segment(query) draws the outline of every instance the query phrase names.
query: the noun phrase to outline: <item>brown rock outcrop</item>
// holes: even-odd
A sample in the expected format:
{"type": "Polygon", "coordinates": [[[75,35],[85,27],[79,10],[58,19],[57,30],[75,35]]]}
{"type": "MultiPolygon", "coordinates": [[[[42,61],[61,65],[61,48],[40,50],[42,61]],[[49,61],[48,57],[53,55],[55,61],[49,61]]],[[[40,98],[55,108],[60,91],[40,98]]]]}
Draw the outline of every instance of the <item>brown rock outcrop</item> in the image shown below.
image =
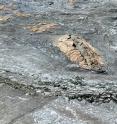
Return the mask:
{"type": "Polygon", "coordinates": [[[89,43],[83,38],[79,36],[67,35],[63,35],[65,36],[60,37],[56,43],[56,45],[60,50],[61,51],[67,56],[70,61],[74,63],[79,64],[80,67],[85,69],[92,70],[102,70],[105,65],[103,58],[97,49],[90,45],[90,43],[89,43]]]}

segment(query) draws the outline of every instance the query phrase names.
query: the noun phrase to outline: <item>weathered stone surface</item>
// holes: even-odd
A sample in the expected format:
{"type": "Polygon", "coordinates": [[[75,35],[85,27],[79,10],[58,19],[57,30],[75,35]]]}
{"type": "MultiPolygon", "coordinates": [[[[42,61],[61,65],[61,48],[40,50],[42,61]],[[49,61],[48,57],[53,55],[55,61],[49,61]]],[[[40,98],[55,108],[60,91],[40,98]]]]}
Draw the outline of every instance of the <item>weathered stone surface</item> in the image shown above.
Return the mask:
{"type": "Polygon", "coordinates": [[[0,16],[0,22],[5,22],[9,20],[11,18],[8,16],[0,16]]]}
{"type": "Polygon", "coordinates": [[[104,64],[104,60],[102,56],[100,54],[97,49],[93,47],[84,39],[78,36],[74,37],[76,36],[67,35],[65,35],[58,39],[58,40],[56,44],[56,45],[60,50],[61,51],[69,58],[69,60],[77,64],[79,64],[80,67],[85,69],[94,70],[98,70],[96,71],[100,70],[104,71],[103,69],[105,65],[104,64]]]}
{"type": "Polygon", "coordinates": [[[0,10],[2,10],[6,7],[5,6],[0,4],[0,10]]]}
{"type": "Polygon", "coordinates": [[[21,12],[15,12],[14,14],[19,17],[25,18],[30,17],[30,14],[21,12]]]}
{"type": "MultiPolygon", "coordinates": [[[[64,3],[63,5],[66,5],[66,8],[61,5],[63,1],[55,2],[51,9],[50,9],[49,5],[43,2],[33,2],[26,3],[28,2],[13,2],[11,6],[16,6],[16,9],[18,12],[21,11],[25,13],[32,13],[29,18],[20,18],[16,17],[11,21],[1,25],[0,32],[0,44],[1,42],[0,49],[0,70],[1,68],[0,74],[2,77],[9,78],[12,80],[14,80],[20,84],[37,86],[39,88],[41,83],[44,86],[41,88],[49,89],[52,94],[55,94],[55,91],[60,92],[60,94],[68,94],[68,96],[72,96],[73,98],[77,98],[76,94],[79,92],[85,96],[85,93],[101,93],[110,91],[115,92],[117,87],[116,82],[117,78],[116,74],[116,53],[112,46],[116,46],[116,37],[115,33],[116,29],[114,29],[108,24],[106,20],[111,21],[107,18],[110,14],[112,17],[116,15],[108,10],[105,18],[105,11],[103,10],[103,6],[104,5],[100,6],[101,3],[97,4],[98,7],[96,9],[93,5],[95,4],[90,5],[90,1],[87,6],[95,10],[85,8],[83,8],[83,14],[77,10],[82,10],[82,5],[86,5],[87,4],[85,3],[80,2],[81,8],[75,8],[75,11],[71,11],[67,8],[67,4],[64,3]],[[68,33],[72,34],[80,32],[86,39],[90,39],[92,45],[100,50],[104,56],[107,62],[108,68],[108,74],[97,74],[92,72],[86,71],[80,69],[75,67],[71,67],[71,64],[66,58],[53,44],[56,39],[62,35],[68,33]],[[61,25],[65,30],[59,29],[61,30],[54,29],[53,33],[48,31],[36,34],[27,30],[22,29],[21,25],[25,26],[29,24],[35,24],[40,21],[38,20],[43,21],[54,22],[61,25]],[[78,86],[74,85],[68,81],[70,79],[75,80],[75,77],[83,77],[85,84],[84,88],[78,85],[78,86]],[[60,7],[62,11],[57,11],[57,5],[60,7]],[[40,13],[40,6],[44,7],[40,13]],[[49,12],[46,15],[44,12],[44,10],[49,12]],[[20,10],[17,5],[20,3],[20,10]],[[46,85],[43,84],[43,81],[46,81],[46,85]],[[23,7],[25,3],[28,7],[23,7]],[[39,9],[35,11],[36,6],[39,9]],[[64,82],[65,86],[60,82],[64,82]],[[65,78],[66,82],[63,81],[65,78]],[[54,86],[58,85],[57,88],[54,86]],[[33,9],[29,7],[34,7],[33,9]],[[101,15],[99,14],[101,10],[101,15]],[[67,90],[62,90],[67,88],[67,90]],[[102,22],[101,24],[98,22],[102,22]],[[100,16],[100,18],[97,17],[100,16]],[[113,42],[113,44],[110,43],[113,42]]],[[[9,11],[9,14],[12,14],[12,11],[9,11]]],[[[109,9],[109,8],[107,3],[107,8],[105,9],[109,9]]],[[[80,56],[81,60],[82,62],[82,58],[80,56]]],[[[4,5],[8,5],[7,3],[4,5]]]]}
{"type": "Polygon", "coordinates": [[[70,7],[67,0],[45,0],[41,1],[37,0],[31,0],[27,1],[21,0],[14,1],[8,0],[2,0],[0,3],[7,8],[0,11],[0,16],[11,16],[14,18],[4,23],[0,23],[0,81],[1,85],[0,94],[0,108],[2,108],[0,115],[0,120],[2,124],[14,123],[19,124],[33,123],[38,124],[40,120],[43,123],[50,122],[59,123],[59,121],[62,123],[66,123],[68,122],[77,124],[81,119],[81,123],[92,123],[102,124],[106,123],[112,124],[116,124],[116,120],[117,87],[117,66],[116,62],[117,60],[116,56],[117,56],[116,48],[117,44],[116,41],[117,37],[116,20],[116,5],[116,1],[104,0],[95,1],[89,0],[76,0],[75,7],[70,7]],[[71,63],[59,49],[53,45],[54,41],[61,36],[66,34],[79,34],[92,44],[96,48],[100,50],[103,55],[108,66],[108,74],[99,74],[92,71],[84,70],[71,64],[71,63]],[[39,33],[33,32],[29,30],[25,30],[21,27],[25,27],[28,25],[38,24],[40,22],[48,22],[61,25],[61,28],[57,28],[39,33]],[[30,13],[30,17],[26,18],[19,17],[14,14],[15,12],[30,13]],[[53,97],[61,96],[64,98],[59,98],[55,101],[48,100],[53,97]],[[66,97],[74,103],[69,104],[68,100],[63,101],[66,97]],[[68,115],[69,111],[65,109],[70,108],[72,112],[68,115]],[[78,108],[78,112],[82,111],[80,114],[76,112],[75,108],[78,108]],[[44,106],[40,109],[40,105],[41,101],[44,106]],[[58,111],[63,109],[66,113],[58,111]],[[87,101],[85,106],[82,102],[87,101]],[[50,112],[53,112],[51,118],[50,116],[50,112]],[[61,117],[57,120],[54,120],[58,117],[61,117]],[[39,105],[39,109],[35,108],[39,105]],[[42,115],[40,119],[38,115],[42,115]],[[74,113],[76,113],[76,117],[75,118],[74,113]],[[58,106],[61,101],[60,107],[58,106]],[[54,103],[57,107],[53,106],[54,103]],[[77,100],[81,101],[79,103],[77,100]],[[18,92],[15,90],[18,89],[18,92]],[[29,94],[33,96],[29,96],[29,94]],[[19,94],[21,98],[19,98],[19,94]]]}
{"type": "Polygon", "coordinates": [[[3,83],[4,84],[0,84],[0,123],[3,124],[46,124],[50,123],[55,124],[60,124],[64,123],[71,124],[95,124],[93,123],[100,124],[116,124],[117,112],[117,108],[116,104],[112,102],[104,104],[88,104],[90,103],[84,101],[80,102],[73,100],[69,101],[67,98],[63,98],[61,97],[54,99],[56,98],[51,97],[47,98],[48,97],[44,97],[40,94],[39,96],[31,96],[27,95],[23,92],[21,90],[15,89],[14,89],[3,83]]]}
{"type": "Polygon", "coordinates": [[[76,2],[76,0],[68,0],[69,4],[74,7],[76,2]]]}
{"type": "Polygon", "coordinates": [[[28,26],[25,28],[30,30],[30,31],[39,33],[51,30],[51,29],[55,29],[59,27],[59,25],[52,23],[41,23],[37,24],[34,24],[30,26],[28,26]]]}
{"type": "MultiPolygon", "coordinates": [[[[5,84],[1,85],[0,83],[0,124],[13,124],[19,120],[23,117],[30,113],[34,111],[38,108],[38,109],[43,107],[46,104],[52,100],[53,98],[49,97],[51,98],[45,98],[42,96],[37,96],[39,97],[33,96],[34,97],[30,96],[29,96],[25,94],[19,90],[14,89],[8,86],[9,85],[3,85],[5,84]]],[[[30,123],[28,124],[31,124],[31,120],[30,123]]]]}

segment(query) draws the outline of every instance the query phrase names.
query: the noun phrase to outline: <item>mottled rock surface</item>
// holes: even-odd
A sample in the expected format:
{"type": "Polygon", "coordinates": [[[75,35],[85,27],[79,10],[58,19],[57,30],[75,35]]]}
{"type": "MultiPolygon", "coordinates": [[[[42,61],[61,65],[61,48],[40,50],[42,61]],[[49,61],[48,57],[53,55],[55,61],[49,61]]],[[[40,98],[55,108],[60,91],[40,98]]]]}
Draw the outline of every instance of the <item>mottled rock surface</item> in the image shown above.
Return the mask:
{"type": "Polygon", "coordinates": [[[80,67],[81,68],[91,70],[100,71],[102,72],[107,70],[102,69],[107,65],[104,63],[104,59],[103,58],[97,49],[95,48],[90,44],[83,38],[79,36],[69,35],[63,35],[65,36],[61,36],[58,40],[59,41],[54,41],[56,42],[56,46],[61,50],[59,51],[63,52],[70,61],[79,65],[80,67]]]}
{"type": "Polygon", "coordinates": [[[40,95],[36,96],[31,96],[27,95],[23,92],[17,89],[14,89],[3,83],[4,84],[0,84],[0,123],[3,124],[50,124],[48,123],[55,124],[81,124],[116,124],[117,122],[117,108],[116,104],[112,102],[103,104],[88,104],[90,103],[84,101],[80,102],[76,100],[72,100],[70,101],[66,98],[58,97],[60,98],[48,97],[49,98],[40,95]]]}
{"type": "Polygon", "coordinates": [[[89,0],[76,0],[74,8],[69,4],[68,0],[41,0],[43,1],[35,0],[28,0],[30,1],[18,0],[14,1],[10,0],[0,0],[0,17],[9,17],[11,18],[4,21],[0,21],[0,88],[0,107],[2,111],[0,111],[0,122],[3,124],[20,124],[31,123],[37,124],[56,123],[68,123],[68,122],[76,124],[80,123],[97,124],[102,124],[106,123],[113,124],[117,123],[116,117],[117,107],[117,62],[117,45],[116,41],[117,37],[117,2],[114,0],[99,0],[95,1],[89,0]],[[88,71],[74,67],[70,61],[66,57],[58,48],[53,45],[54,41],[61,36],[67,34],[73,34],[77,35],[79,34],[85,38],[91,44],[101,52],[107,63],[107,74],[99,74],[93,71],[88,71]],[[25,26],[38,24],[44,22],[60,25],[60,28],[53,28],[46,31],[38,32],[34,32],[31,30],[24,29],[25,26]],[[18,98],[21,93],[22,98],[18,98]],[[51,101],[53,97],[56,99],[51,101]],[[54,104],[58,107],[56,108],[53,104],[54,104]],[[37,108],[38,105],[42,107],[37,108]],[[50,111],[52,116],[50,118],[50,111]],[[71,103],[68,103],[70,99],[71,103]],[[85,101],[87,105],[84,105],[85,101]],[[78,107],[78,113],[76,111],[78,107]]]}
{"type": "Polygon", "coordinates": [[[34,24],[36,25],[27,26],[26,29],[28,29],[33,32],[39,33],[48,31],[52,29],[54,29],[58,27],[59,27],[59,25],[52,23],[48,23],[44,22],[46,23],[42,22],[44,23],[34,24]]]}

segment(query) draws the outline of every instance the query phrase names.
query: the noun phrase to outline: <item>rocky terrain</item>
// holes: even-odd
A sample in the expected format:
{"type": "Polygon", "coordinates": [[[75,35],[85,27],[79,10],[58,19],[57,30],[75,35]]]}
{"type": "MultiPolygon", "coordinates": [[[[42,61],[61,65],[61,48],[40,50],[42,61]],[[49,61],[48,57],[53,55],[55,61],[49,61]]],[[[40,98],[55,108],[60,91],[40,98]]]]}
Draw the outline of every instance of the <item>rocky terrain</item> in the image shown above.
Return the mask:
{"type": "Polygon", "coordinates": [[[52,0],[6,0],[0,0],[0,124],[72,124],[117,124],[117,56],[117,45],[116,41],[117,37],[117,0],[52,0]],[[95,71],[86,70],[78,67],[71,62],[60,50],[60,49],[53,44],[55,40],[66,34],[80,35],[86,39],[91,44],[100,51],[106,62],[106,73],[99,73],[95,71]]]}

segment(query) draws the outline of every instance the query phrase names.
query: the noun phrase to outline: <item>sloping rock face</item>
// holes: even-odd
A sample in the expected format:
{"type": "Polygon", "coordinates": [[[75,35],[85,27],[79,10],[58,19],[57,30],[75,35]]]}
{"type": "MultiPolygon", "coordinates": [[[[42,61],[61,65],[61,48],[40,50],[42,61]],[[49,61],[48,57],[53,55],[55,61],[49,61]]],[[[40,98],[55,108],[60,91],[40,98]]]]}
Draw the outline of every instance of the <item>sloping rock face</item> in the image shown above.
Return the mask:
{"type": "MultiPolygon", "coordinates": [[[[41,120],[42,124],[50,122],[58,123],[59,120],[62,123],[68,123],[67,119],[75,124],[79,123],[97,123],[105,123],[116,124],[116,115],[117,110],[116,106],[117,100],[117,51],[117,45],[116,41],[117,37],[117,30],[116,28],[117,22],[116,18],[117,14],[117,1],[103,0],[96,1],[88,0],[76,0],[74,7],[71,7],[68,0],[27,0],[19,0],[15,1],[9,0],[1,0],[0,17],[11,17],[4,21],[0,21],[0,82],[1,86],[0,95],[0,107],[2,111],[0,114],[0,123],[5,124],[13,123],[20,124],[31,123],[38,124],[41,120]],[[71,40],[74,35],[78,36],[78,34],[84,38],[90,45],[102,52],[98,54],[104,57],[107,67],[107,73],[98,73],[94,71],[82,69],[76,64],[73,67],[73,62],[69,61],[69,57],[66,57],[65,53],[61,52],[59,48],[53,44],[64,34],[71,34],[71,40]],[[79,106],[79,112],[84,107],[90,111],[82,111],[79,118],[73,114],[77,111],[75,111],[73,106],[77,109],[79,106]],[[36,106],[40,105],[40,98],[44,106],[41,106],[41,110],[36,108],[36,106]],[[54,103],[60,107],[54,109],[49,107],[54,103]],[[48,23],[60,25],[59,29],[58,27],[51,25],[47,25],[48,23]],[[50,97],[53,97],[58,100],[53,101],[49,101],[50,97]],[[20,93],[24,95],[23,99],[18,97],[20,93]],[[54,113],[54,117],[49,115],[50,111],[54,113]],[[45,98],[48,98],[49,103],[46,104],[45,98]],[[46,113],[40,119],[39,117],[42,113],[46,113]],[[32,31],[33,26],[35,26],[37,30],[32,31]],[[30,29],[25,30],[27,26],[31,26],[30,29]],[[62,111],[60,112],[62,109],[66,111],[67,115],[62,111]],[[7,112],[10,118],[7,121],[7,112]],[[38,110],[33,115],[32,111],[38,110]],[[70,111],[65,109],[70,107],[71,106],[70,111]],[[69,105],[69,100],[74,103],[70,104],[69,105]],[[33,97],[37,97],[35,101],[33,97]],[[69,99],[65,101],[65,103],[63,99],[69,99]],[[89,104],[89,108],[85,107],[89,104]],[[26,112],[28,116],[24,116],[26,112]],[[58,120],[54,121],[58,116],[58,120]],[[71,116],[68,115],[69,111],[71,116]],[[61,95],[61,98],[57,97],[61,95]],[[84,105],[86,101],[86,106],[84,105]],[[35,104],[32,108],[31,106],[35,104]],[[18,89],[18,92],[15,90],[18,89]],[[61,107],[64,106],[64,109],[61,107]],[[80,103],[84,102],[84,104],[80,103]],[[104,105],[104,107],[100,106],[104,105]],[[82,114],[87,113],[89,114],[82,114]]],[[[78,46],[78,43],[75,42],[72,47],[78,46]]],[[[80,47],[76,48],[80,50],[80,47]]]]}
{"type": "Polygon", "coordinates": [[[93,123],[100,124],[116,124],[117,120],[117,116],[116,112],[117,108],[116,104],[112,102],[108,103],[100,104],[88,104],[90,103],[84,101],[80,102],[76,101],[78,100],[73,100],[69,101],[68,98],[64,97],[65,98],[60,97],[56,99],[55,97],[45,97],[41,95],[37,96],[33,96],[27,95],[23,92],[20,90],[12,88],[7,85],[5,85],[3,80],[3,82],[0,86],[0,123],[3,124],[47,124],[49,123],[58,124],[64,123],[71,124],[95,124],[93,123]]]}
{"type": "Polygon", "coordinates": [[[57,43],[56,44],[57,48],[58,46],[61,52],[62,51],[70,60],[71,61],[74,63],[79,64],[80,67],[86,69],[98,71],[104,71],[103,69],[104,65],[104,61],[102,57],[99,53],[98,50],[97,50],[93,47],[84,39],[80,37],[68,35],[65,35],[59,38],[57,43]]]}
{"type": "MultiPolygon", "coordinates": [[[[64,95],[69,97],[78,98],[80,94],[84,95],[89,94],[87,98],[94,94],[99,94],[95,96],[97,97],[103,93],[112,92],[111,96],[115,95],[116,90],[117,86],[116,82],[117,78],[116,53],[116,20],[116,2],[109,2],[107,1],[103,3],[99,2],[86,1],[82,1],[76,2],[76,7],[71,9],[68,5],[68,1],[52,1],[51,6],[49,1],[44,0],[43,2],[35,1],[28,1],[30,2],[22,1],[16,1],[11,3],[11,1],[1,1],[1,16],[7,16],[12,18],[4,23],[0,23],[0,69],[0,73],[1,77],[7,78],[17,82],[24,85],[31,85],[35,87],[40,87],[42,93],[47,88],[50,93],[57,95],[64,95]],[[59,48],[54,46],[55,39],[59,39],[61,36],[67,34],[71,34],[71,39],[67,35],[67,39],[71,40],[69,45],[74,45],[69,49],[76,49],[80,50],[80,54],[78,50],[77,52],[80,57],[78,61],[81,67],[86,68],[93,70],[93,68],[101,68],[98,66],[93,66],[100,62],[100,66],[102,61],[100,55],[96,52],[95,56],[84,50],[87,50],[82,47],[86,47],[86,41],[90,41],[91,47],[88,42],[88,47],[90,46],[93,51],[97,51],[93,49],[96,48],[103,54],[104,58],[107,63],[108,71],[107,69],[108,74],[98,74],[94,72],[80,69],[76,67],[71,66],[71,62],[67,58],[59,49],[59,48]],[[81,40],[74,39],[72,34],[79,34],[85,38],[81,40]],[[30,16],[25,18],[26,17],[21,18],[15,14],[19,12],[25,14],[30,14],[30,16]],[[33,33],[32,28],[35,24],[39,24],[35,31],[33,33]],[[27,25],[31,25],[30,30],[26,30],[24,29],[27,25]],[[84,46],[78,45],[78,41],[83,42],[84,46]],[[89,58],[85,58],[85,53],[92,56],[89,58]],[[56,24],[61,26],[60,28],[56,28],[56,24]],[[97,62],[94,61],[95,57],[97,56],[96,60],[100,60],[97,62]],[[84,63],[80,62],[80,60],[85,59],[84,63]],[[49,25],[46,23],[40,23],[43,22],[50,22],[49,25]],[[93,62],[96,64],[90,64],[93,62]],[[89,60],[93,58],[94,60],[89,60]],[[5,5],[5,9],[3,9],[5,5]]],[[[71,52],[67,57],[74,61],[78,60],[77,59],[74,54],[74,52],[72,56],[71,52]]],[[[116,97],[113,99],[116,100],[116,97]]]]}

